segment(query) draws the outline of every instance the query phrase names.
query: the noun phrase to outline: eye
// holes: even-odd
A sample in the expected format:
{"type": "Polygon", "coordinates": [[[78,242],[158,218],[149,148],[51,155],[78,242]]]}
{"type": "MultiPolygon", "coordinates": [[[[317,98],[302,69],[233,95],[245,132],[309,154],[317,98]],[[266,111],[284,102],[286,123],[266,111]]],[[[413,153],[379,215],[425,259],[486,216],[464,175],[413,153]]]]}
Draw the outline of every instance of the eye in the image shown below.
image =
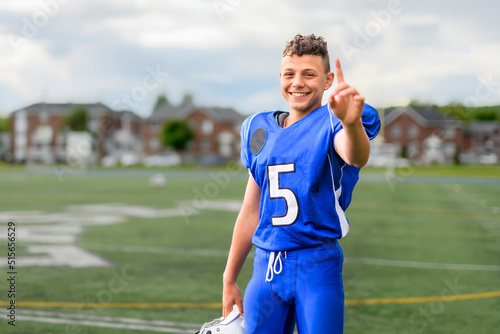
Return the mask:
{"type": "Polygon", "coordinates": [[[306,73],[305,76],[308,77],[313,77],[316,76],[312,73],[306,73]]]}
{"type": "Polygon", "coordinates": [[[293,76],[293,73],[288,72],[284,74],[284,77],[289,77],[293,76]]]}

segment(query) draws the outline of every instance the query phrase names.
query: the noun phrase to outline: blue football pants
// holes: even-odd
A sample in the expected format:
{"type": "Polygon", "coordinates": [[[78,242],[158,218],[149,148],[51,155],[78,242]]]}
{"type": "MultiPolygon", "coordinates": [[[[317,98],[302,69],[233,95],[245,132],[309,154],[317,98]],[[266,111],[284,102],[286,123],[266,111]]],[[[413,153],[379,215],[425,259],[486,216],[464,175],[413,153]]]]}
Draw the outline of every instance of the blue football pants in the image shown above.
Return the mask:
{"type": "Polygon", "coordinates": [[[259,248],[255,248],[254,268],[253,275],[245,291],[244,302],[245,327],[246,333],[271,334],[292,334],[296,323],[299,334],[311,334],[326,333],[339,334],[343,333],[344,313],[344,295],[342,278],[343,252],[337,240],[333,240],[317,247],[284,252],[271,252],[259,248]]]}

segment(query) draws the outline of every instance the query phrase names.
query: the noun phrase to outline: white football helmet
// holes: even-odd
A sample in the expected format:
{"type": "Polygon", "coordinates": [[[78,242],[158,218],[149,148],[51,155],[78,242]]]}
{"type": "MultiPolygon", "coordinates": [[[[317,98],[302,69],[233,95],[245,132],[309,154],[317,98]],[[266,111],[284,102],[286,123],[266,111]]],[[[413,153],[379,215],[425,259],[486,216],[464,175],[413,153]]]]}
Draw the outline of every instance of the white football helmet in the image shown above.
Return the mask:
{"type": "Polygon", "coordinates": [[[195,334],[245,334],[244,324],[244,320],[242,316],[240,316],[238,307],[234,304],[232,312],[225,318],[223,317],[214,320],[208,323],[205,323],[200,330],[195,334]]]}

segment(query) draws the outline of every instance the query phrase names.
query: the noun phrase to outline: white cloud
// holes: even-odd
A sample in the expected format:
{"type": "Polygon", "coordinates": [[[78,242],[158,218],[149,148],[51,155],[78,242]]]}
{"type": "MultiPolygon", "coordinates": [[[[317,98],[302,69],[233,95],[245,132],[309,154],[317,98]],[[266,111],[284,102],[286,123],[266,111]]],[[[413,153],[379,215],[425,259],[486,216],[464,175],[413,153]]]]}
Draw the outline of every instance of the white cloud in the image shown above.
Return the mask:
{"type": "Polygon", "coordinates": [[[41,9],[40,2],[36,0],[25,0],[23,1],[5,2],[0,2],[0,11],[4,13],[13,13],[18,14],[22,13],[25,14],[29,14],[41,9]]]}
{"type": "Polygon", "coordinates": [[[71,80],[72,74],[70,70],[71,64],[70,59],[54,59],[47,51],[48,41],[26,40],[18,53],[14,52],[12,45],[8,39],[0,39],[0,50],[4,50],[1,54],[0,71],[2,75],[0,82],[11,90],[17,92],[18,98],[31,100],[35,97],[40,99],[40,93],[47,84],[51,81],[57,80],[63,83],[71,80]]]}
{"type": "MultiPolygon", "coordinates": [[[[279,91],[279,63],[285,43],[297,33],[305,34],[314,33],[325,37],[329,45],[331,58],[340,57],[348,81],[360,91],[372,105],[385,106],[412,98],[419,98],[445,103],[474,93],[480,77],[490,76],[500,82],[500,70],[497,59],[500,52],[500,27],[495,12],[496,1],[488,1],[482,6],[464,0],[456,1],[452,6],[428,0],[415,1],[401,0],[402,12],[391,16],[389,22],[363,46],[356,45],[357,34],[378,19],[374,17],[387,9],[389,1],[346,1],[327,2],[316,0],[305,2],[296,0],[254,1],[203,0],[177,1],[135,0],[131,2],[104,0],[75,1],[67,0],[42,0],[53,5],[44,9],[37,0],[0,4],[2,22],[0,26],[0,88],[0,109],[9,111],[41,99],[45,95],[49,101],[101,101],[110,104],[122,94],[128,93],[143,80],[146,67],[159,65],[170,73],[168,80],[142,100],[134,110],[146,116],[157,94],[163,92],[173,99],[180,99],[184,91],[192,91],[198,104],[211,105],[224,104],[246,113],[259,109],[287,107],[279,91]],[[37,31],[23,40],[23,32],[38,13],[54,13],[44,25],[35,26],[37,31]],[[341,43],[347,43],[359,49],[349,58],[340,49],[341,43]],[[26,53],[14,51],[11,41],[13,36],[26,45],[26,53]],[[232,5],[221,17],[214,6],[216,2],[232,5]]],[[[480,103],[500,103],[495,94],[480,103]]]]}

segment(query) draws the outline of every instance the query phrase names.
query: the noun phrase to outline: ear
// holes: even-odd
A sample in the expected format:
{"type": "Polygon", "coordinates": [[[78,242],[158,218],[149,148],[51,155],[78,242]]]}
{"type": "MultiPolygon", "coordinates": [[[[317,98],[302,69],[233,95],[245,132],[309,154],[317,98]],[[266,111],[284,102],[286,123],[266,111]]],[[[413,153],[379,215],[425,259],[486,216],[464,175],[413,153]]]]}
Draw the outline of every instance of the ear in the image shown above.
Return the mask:
{"type": "Polygon", "coordinates": [[[332,86],[334,78],[334,74],[333,72],[329,72],[328,74],[327,72],[327,79],[325,85],[324,90],[327,90],[332,86]]]}

